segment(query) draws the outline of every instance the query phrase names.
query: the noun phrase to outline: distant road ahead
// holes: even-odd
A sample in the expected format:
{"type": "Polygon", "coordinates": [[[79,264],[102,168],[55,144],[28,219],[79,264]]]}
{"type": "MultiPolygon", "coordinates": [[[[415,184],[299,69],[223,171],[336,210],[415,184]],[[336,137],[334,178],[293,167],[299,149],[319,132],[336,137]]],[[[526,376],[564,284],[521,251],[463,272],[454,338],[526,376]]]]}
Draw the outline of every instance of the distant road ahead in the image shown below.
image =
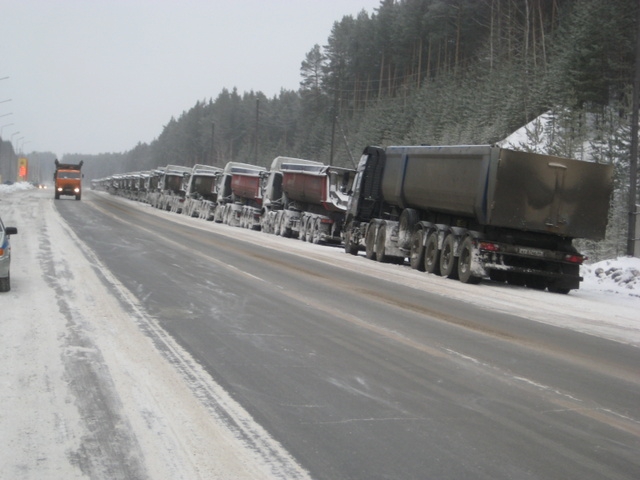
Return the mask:
{"type": "MultiPolygon", "coordinates": [[[[335,261],[315,254],[331,247],[301,246],[300,242],[160,212],[102,194],[86,192],[82,201],[56,201],[55,206],[74,231],[172,337],[317,479],[597,479],[640,479],[640,349],[482,308],[385,279],[384,271],[398,273],[399,266],[375,264],[363,258],[352,258],[335,248],[335,261]]],[[[471,287],[489,296],[498,286],[482,285],[471,287]]]]}

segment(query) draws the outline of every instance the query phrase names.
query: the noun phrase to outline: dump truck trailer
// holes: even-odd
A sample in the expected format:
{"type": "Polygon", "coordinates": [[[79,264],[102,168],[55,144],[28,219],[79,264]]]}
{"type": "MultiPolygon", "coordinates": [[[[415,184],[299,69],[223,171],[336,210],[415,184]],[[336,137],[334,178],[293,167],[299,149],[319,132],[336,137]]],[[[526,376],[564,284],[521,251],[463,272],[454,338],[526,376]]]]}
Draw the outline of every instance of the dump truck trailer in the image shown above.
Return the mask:
{"type": "Polygon", "coordinates": [[[573,247],[572,240],[578,238],[600,240],[605,236],[612,185],[613,166],[532,153],[520,152],[487,145],[474,146],[418,146],[366,147],[360,160],[345,220],[344,242],[346,252],[354,254],[363,249],[367,257],[381,261],[403,261],[407,256],[413,268],[475,284],[484,278],[563,293],[580,287],[579,267],[585,258],[573,247]]]}
{"type": "Polygon", "coordinates": [[[259,227],[259,214],[262,202],[261,187],[262,176],[266,170],[264,167],[238,162],[228,162],[218,180],[217,189],[218,189],[217,204],[215,212],[215,222],[237,226],[246,226],[253,229],[255,224],[259,227]],[[258,222],[253,221],[256,211],[258,215],[258,222]]]}
{"type": "Polygon", "coordinates": [[[325,165],[315,161],[285,157],[277,157],[272,163],[265,189],[265,205],[262,222],[264,230],[285,237],[293,237],[315,243],[338,243],[342,241],[342,227],[349,197],[348,193],[355,174],[355,170],[325,165]]]}

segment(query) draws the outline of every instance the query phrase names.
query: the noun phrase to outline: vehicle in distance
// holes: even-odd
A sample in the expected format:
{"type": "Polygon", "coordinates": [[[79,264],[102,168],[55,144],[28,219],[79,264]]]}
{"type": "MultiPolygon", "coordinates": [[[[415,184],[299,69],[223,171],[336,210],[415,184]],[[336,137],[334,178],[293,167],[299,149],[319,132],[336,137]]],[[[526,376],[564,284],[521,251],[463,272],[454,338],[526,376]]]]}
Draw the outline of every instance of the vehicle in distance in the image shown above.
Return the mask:
{"type": "Polygon", "coordinates": [[[56,169],[54,173],[55,199],[59,199],[61,195],[71,196],[75,196],[76,200],[80,200],[82,192],[82,185],[81,187],[82,177],[81,168],[84,162],[80,160],[79,164],[60,163],[57,159],[55,161],[56,169]]]}

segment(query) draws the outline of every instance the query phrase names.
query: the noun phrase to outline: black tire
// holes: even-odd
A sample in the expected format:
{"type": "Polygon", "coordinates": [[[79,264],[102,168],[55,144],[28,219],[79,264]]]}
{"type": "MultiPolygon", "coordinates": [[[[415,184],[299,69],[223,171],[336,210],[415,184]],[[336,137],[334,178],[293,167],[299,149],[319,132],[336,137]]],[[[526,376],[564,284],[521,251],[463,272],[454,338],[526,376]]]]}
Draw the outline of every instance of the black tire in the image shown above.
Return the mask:
{"type": "Polygon", "coordinates": [[[467,237],[462,244],[458,261],[458,274],[460,282],[471,284],[478,284],[483,278],[473,273],[473,255],[475,254],[475,250],[472,238],[467,237]]]}
{"type": "Polygon", "coordinates": [[[409,260],[411,268],[415,270],[421,271],[425,271],[425,248],[423,244],[423,230],[416,230],[413,234],[411,239],[409,260]]]}
{"type": "Polygon", "coordinates": [[[453,279],[458,279],[458,262],[455,253],[455,237],[453,234],[449,234],[445,237],[440,257],[440,267],[441,275],[453,279]]]}
{"type": "MultiPolygon", "coordinates": [[[[317,219],[313,222],[312,233],[311,231],[312,237],[311,242],[315,244],[320,244],[321,240],[321,219],[319,218],[315,218],[317,219]]],[[[313,221],[311,218],[310,223],[313,221]]]]}
{"type": "Polygon", "coordinates": [[[261,216],[260,224],[260,228],[262,232],[269,234],[273,233],[269,227],[268,217],[269,219],[269,217],[267,212],[263,212],[261,216]]]}
{"type": "Polygon", "coordinates": [[[273,224],[273,232],[276,236],[280,236],[280,224],[282,216],[282,211],[279,211],[276,215],[273,224]]]}
{"type": "Polygon", "coordinates": [[[354,244],[352,241],[351,231],[352,227],[351,225],[348,225],[344,232],[344,243],[345,253],[352,255],[357,255],[359,250],[358,244],[354,244]]]}
{"type": "Polygon", "coordinates": [[[308,217],[307,222],[307,227],[306,232],[305,239],[308,243],[312,243],[313,241],[313,227],[314,229],[313,222],[313,217],[308,217]]]}
{"type": "Polygon", "coordinates": [[[7,277],[1,278],[0,279],[0,292],[9,292],[10,290],[10,273],[8,273],[7,277]]]}
{"type": "Polygon", "coordinates": [[[56,192],[54,196],[55,200],[59,200],[60,199],[60,195],[57,193],[56,192]]]}
{"type": "Polygon", "coordinates": [[[81,194],[79,194],[75,196],[76,201],[82,200],[81,199],[81,194]]]}
{"type": "Polygon", "coordinates": [[[378,229],[375,243],[376,259],[378,262],[385,263],[389,262],[390,258],[386,254],[385,250],[386,236],[386,227],[383,223],[378,229]]]}
{"type": "Polygon", "coordinates": [[[286,224],[287,219],[285,214],[284,213],[281,217],[280,224],[280,234],[281,236],[286,238],[290,238],[292,233],[290,228],[287,227],[286,224]]]}
{"type": "Polygon", "coordinates": [[[306,241],[306,234],[308,226],[307,217],[303,217],[300,221],[300,228],[298,234],[298,239],[302,241],[306,241]]]}
{"type": "Polygon", "coordinates": [[[429,234],[426,240],[424,250],[424,268],[427,273],[432,273],[437,275],[441,275],[440,266],[440,251],[438,247],[438,232],[434,231],[429,234]]]}
{"type": "Polygon", "coordinates": [[[365,238],[365,255],[367,259],[375,260],[376,258],[375,244],[376,236],[376,230],[375,225],[369,225],[369,229],[368,227],[365,238]]]}

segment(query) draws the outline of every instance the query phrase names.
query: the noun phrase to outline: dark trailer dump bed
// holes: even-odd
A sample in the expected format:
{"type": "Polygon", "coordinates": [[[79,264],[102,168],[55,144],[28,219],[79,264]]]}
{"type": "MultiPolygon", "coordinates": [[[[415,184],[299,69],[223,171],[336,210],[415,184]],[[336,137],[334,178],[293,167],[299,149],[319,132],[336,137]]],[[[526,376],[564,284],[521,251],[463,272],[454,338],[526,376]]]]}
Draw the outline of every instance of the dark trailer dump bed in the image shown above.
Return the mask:
{"type": "Polygon", "coordinates": [[[445,213],[472,218],[481,225],[547,233],[572,238],[587,238],[597,240],[604,238],[611,192],[613,170],[612,166],[525,152],[518,152],[493,146],[404,146],[387,148],[385,168],[382,183],[383,198],[386,202],[405,208],[413,208],[445,213]]]}

